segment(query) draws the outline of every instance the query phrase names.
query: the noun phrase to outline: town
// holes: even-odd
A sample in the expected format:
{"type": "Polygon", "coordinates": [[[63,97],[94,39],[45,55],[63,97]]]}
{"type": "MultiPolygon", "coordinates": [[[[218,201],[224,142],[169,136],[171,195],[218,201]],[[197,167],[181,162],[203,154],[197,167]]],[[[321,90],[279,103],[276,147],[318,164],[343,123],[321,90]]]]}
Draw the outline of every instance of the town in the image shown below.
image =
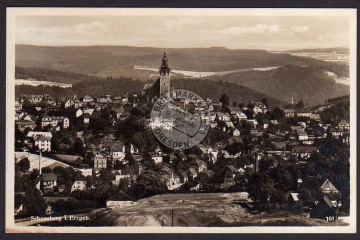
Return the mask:
{"type": "MultiPolygon", "coordinates": [[[[88,212],[100,208],[124,208],[136,205],[138,200],[160,194],[175,193],[216,193],[239,192],[243,195],[238,203],[252,213],[286,211],[290,214],[337,222],[338,216],[349,216],[350,194],[349,160],[350,152],[349,96],[328,99],[323,105],[305,108],[301,99],[293,100],[285,107],[270,107],[266,99],[255,99],[244,104],[233,101],[224,93],[217,99],[204,99],[211,114],[202,119],[210,123],[210,128],[204,140],[198,146],[183,150],[173,149],[165,146],[155,138],[152,129],[156,128],[171,131],[175,123],[158,119],[150,122],[150,114],[156,99],[171,89],[170,80],[170,69],[165,52],[160,69],[160,78],[152,85],[146,84],[141,92],[134,92],[119,96],[115,95],[96,96],[96,93],[56,99],[49,95],[23,95],[15,100],[15,218],[20,219],[32,216],[58,216],[88,212]]],[[[199,111],[193,102],[180,97],[177,106],[197,116],[199,111]]]]}

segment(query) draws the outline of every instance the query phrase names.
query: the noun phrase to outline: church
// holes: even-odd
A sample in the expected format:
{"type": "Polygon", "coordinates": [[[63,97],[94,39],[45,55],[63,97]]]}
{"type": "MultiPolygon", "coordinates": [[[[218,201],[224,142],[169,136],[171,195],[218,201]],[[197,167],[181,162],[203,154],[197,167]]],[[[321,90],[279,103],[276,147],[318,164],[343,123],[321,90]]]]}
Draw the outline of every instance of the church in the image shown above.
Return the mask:
{"type": "Polygon", "coordinates": [[[170,72],[171,70],[168,64],[168,59],[165,51],[162,59],[162,63],[159,70],[160,77],[158,78],[154,84],[146,84],[143,89],[142,93],[144,94],[142,95],[147,95],[149,100],[151,100],[155,97],[158,97],[167,92],[170,91],[170,72]]]}

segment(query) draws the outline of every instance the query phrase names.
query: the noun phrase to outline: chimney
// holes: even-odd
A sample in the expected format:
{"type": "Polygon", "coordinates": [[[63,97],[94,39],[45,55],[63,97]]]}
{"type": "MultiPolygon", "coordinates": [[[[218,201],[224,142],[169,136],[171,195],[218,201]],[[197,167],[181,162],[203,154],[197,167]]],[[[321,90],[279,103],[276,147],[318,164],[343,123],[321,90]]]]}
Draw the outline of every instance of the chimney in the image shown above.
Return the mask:
{"type": "Polygon", "coordinates": [[[39,175],[43,174],[42,173],[41,161],[42,153],[40,149],[39,160],[39,175]]]}

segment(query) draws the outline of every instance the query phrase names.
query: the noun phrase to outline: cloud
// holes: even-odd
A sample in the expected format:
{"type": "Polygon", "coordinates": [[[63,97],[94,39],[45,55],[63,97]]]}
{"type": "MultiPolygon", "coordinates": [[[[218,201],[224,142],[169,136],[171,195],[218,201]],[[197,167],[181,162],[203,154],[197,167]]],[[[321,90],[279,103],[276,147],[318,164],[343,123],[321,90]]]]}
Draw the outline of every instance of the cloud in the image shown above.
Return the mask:
{"type": "Polygon", "coordinates": [[[102,22],[98,21],[94,21],[94,22],[83,24],[79,24],[74,27],[77,33],[80,34],[98,34],[109,33],[115,30],[120,27],[118,23],[108,21],[102,22]]]}
{"type": "Polygon", "coordinates": [[[93,21],[93,22],[77,24],[78,25],[64,26],[40,27],[34,27],[18,28],[17,33],[18,37],[22,37],[24,38],[28,36],[32,36],[40,38],[58,38],[72,36],[72,37],[79,36],[92,36],[97,35],[104,36],[112,34],[121,28],[120,24],[115,22],[105,21],[104,22],[98,21],[93,21]]]}
{"type": "Polygon", "coordinates": [[[310,27],[309,29],[309,26],[303,25],[305,26],[296,26],[290,27],[292,31],[300,33],[304,33],[309,31],[310,27]]]}
{"type": "Polygon", "coordinates": [[[236,35],[234,36],[245,34],[271,34],[283,32],[284,30],[281,26],[274,24],[255,24],[257,25],[248,26],[232,27],[225,29],[223,29],[216,32],[227,35],[236,35]]]}
{"type": "Polygon", "coordinates": [[[202,28],[206,26],[209,27],[207,23],[208,23],[205,19],[193,18],[178,18],[180,19],[175,19],[169,20],[165,22],[164,23],[165,28],[170,31],[178,31],[176,32],[190,31],[196,29],[200,30],[202,28]]]}

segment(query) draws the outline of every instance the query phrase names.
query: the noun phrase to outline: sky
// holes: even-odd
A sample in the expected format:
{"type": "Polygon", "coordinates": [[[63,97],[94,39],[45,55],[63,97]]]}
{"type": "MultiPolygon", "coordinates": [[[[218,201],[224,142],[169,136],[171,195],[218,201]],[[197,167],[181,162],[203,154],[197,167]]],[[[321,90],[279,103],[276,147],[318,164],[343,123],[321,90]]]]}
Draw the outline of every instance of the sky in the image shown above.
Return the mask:
{"type": "Polygon", "coordinates": [[[214,16],[210,14],[194,15],[142,15],[128,16],[104,15],[70,16],[63,15],[15,16],[15,44],[26,44],[48,46],[73,46],[104,45],[117,45],[142,47],[183,48],[206,47],[220,46],[232,49],[261,49],[273,51],[280,51],[296,49],[337,47],[338,46],[349,46],[349,18],[345,16],[244,16],[240,15],[214,16]]]}

